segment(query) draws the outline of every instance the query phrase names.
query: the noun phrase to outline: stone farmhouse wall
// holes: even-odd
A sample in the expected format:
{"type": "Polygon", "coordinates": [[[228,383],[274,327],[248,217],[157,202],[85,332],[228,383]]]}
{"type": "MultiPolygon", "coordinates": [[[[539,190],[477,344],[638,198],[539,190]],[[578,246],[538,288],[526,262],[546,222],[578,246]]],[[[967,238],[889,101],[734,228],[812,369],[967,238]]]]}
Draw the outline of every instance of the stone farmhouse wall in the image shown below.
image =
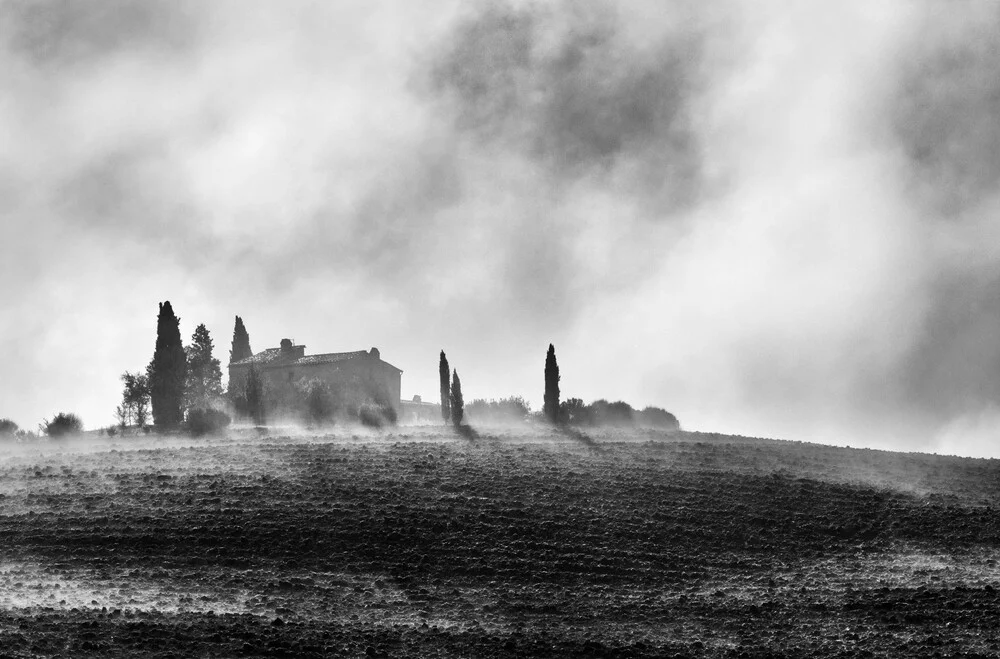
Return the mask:
{"type": "MultiPolygon", "coordinates": [[[[376,402],[392,406],[398,415],[400,411],[401,381],[401,371],[381,360],[376,349],[366,353],[339,361],[318,361],[310,364],[307,358],[286,363],[281,362],[258,365],[264,384],[266,405],[269,415],[288,412],[301,402],[303,391],[310,380],[316,379],[324,382],[334,391],[339,394],[345,403],[357,405],[366,402],[376,402]]],[[[250,366],[247,362],[229,365],[231,382],[245,382],[250,366]]]]}

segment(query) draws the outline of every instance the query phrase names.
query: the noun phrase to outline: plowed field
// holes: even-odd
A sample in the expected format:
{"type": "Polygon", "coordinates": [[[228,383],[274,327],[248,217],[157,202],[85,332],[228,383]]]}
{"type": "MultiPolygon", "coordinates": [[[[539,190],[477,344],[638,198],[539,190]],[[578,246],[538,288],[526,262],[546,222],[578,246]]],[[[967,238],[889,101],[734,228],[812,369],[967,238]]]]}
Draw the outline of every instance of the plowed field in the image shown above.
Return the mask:
{"type": "Polygon", "coordinates": [[[994,656],[1000,646],[1000,462],[827,447],[808,444],[684,433],[625,432],[565,433],[542,429],[454,434],[442,427],[399,428],[387,433],[201,440],[153,438],[0,446],[0,656],[486,656],[705,657],[820,656],[994,656]]]}

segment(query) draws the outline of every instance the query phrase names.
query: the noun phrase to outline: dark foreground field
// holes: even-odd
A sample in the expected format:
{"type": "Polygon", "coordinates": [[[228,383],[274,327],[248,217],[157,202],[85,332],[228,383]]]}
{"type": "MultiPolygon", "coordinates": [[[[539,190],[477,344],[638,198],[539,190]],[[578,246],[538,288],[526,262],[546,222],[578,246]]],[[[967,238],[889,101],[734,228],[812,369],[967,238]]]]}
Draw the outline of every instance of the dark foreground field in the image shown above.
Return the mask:
{"type": "Polygon", "coordinates": [[[526,656],[993,656],[1000,646],[1000,516],[1000,462],[890,453],[689,434],[559,434],[553,431],[489,432],[463,438],[438,428],[399,429],[383,435],[161,442],[145,439],[85,448],[72,443],[0,448],[0,656],[526,656]]]}

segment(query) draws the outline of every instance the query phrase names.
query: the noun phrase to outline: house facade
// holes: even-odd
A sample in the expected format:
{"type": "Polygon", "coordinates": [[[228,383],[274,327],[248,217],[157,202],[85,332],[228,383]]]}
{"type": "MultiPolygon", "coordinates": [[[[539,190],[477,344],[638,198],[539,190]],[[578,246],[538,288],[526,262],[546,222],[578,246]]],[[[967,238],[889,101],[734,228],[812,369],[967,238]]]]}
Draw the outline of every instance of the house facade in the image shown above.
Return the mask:
{"type": "Polygon", "coordinates": [[[265,350],[245,359],[229,364],[230,385],[242,388],[252,364],[260,373],[264,384],[265,402],[269,414],[289,412],[301,403],[303,392],[312,380],[318,380],[326,384],[340,400],[349,405],[358,405],[370,402],[391,406],[398,415],[400,410],[401,370],[382,360],[378,349],[311,355],[305,355],[305,345],[294,345],[290,339],[282,339],[279,347],[265,350]]]}

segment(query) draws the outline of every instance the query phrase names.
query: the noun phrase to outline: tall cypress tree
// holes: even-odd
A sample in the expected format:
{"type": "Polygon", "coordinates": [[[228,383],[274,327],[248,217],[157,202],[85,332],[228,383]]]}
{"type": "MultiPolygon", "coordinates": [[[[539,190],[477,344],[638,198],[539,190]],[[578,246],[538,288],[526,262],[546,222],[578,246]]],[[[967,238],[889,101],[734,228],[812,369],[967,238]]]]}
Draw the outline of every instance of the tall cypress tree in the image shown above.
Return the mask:
{"type": "Polygon", "coordinates": [[[249,335],[240,316],[236,316],[232,344],[230,352],[230,363],[237,362],[252,356],[249,335]]]}
{"type": "MultiPolygon", "coordinates": [[[[248,333],[241,318],[236,315],[229,363],[231,364],[253,356],[248,333]]],[[[228,396],[238,415],[248,415],[245,393],[245,381],[234,380],[231,371],[227,388],[228,396]]]]}
{"type": "Polygon", "coordinates": [[[451,386],[450,401],[450,408],[452,422],[456,427],[460,426],[463,419],[464,404],[460,380],[456,369],[453,375],[451,386]]]}
{"type": "Polygon", "coordinates": [[[543,409],[544,415],[553,423],[557,423],[558,419],[560,401],[559,400],[560,393],[559,388],[559,369],[555,355],[554,346],[550,344],[548,350],[545,363],[545,387],[543,409]]]}
{"type": "Polygon", "coordinates": [[[220,360],[213,357],[214,346],[209,332],[204,324],[199,324],[192,336],[191,342],[186,351],[187,357],[187,371],[185,391],[185,405],[188,409],[197,408],[208,409],[216,405],[222,394],[220,360]]]}
{"type": "Polygon", "coordinates": [[[439,367],[441,410],[442,418],[446,424],[451,419],[450,390],[449,380],[450,378],[450,368],[444,351],[442,350],[440,354],[439,367]]]}
{"type": "Polygon", "coordinates": [[[183,420],[182,408],[186,373],[186,356],[181,341],[179,329],[179,318],[175,316],[169,301],[160,303],[157,324],[157,334],[154,355],[147,369],[154,426],[162,428],[177,427],[183,420]]]}

